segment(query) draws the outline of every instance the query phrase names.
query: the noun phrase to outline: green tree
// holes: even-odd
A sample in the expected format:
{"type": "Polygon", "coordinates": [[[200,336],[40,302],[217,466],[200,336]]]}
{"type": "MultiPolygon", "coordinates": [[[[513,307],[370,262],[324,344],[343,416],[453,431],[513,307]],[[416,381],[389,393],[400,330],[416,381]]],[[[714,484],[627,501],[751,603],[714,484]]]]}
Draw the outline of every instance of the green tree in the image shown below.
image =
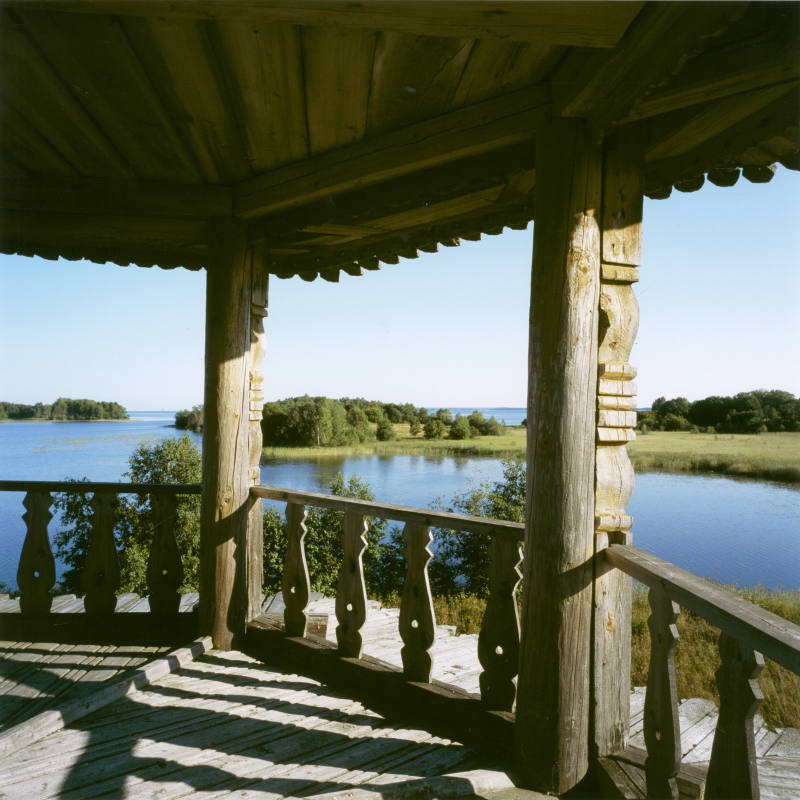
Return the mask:
{"type": "Polygon", "coordinates": [[[379,441],[390,441],[396,438],[395,430],[393,424],[388,417],[382,416],[378,421],[377,425],[376,436],[379,441]]]}
{"type": "Polygon", "coordinates": [[[190,410],[185,409],[175,413],[175,428],[182,430],[190,430],[194,432],[202,432],[204,420],[204,411],[202,405],[196,405],[190,410]]]}
{"type": "Polygon", "coordinates": [[[443,438],[445,430],[444,424],[440,418],[436,417],[430,417],[425,423],[423,427],[424,437],[427,439],[439,439],[443,438]]]}
{"type": "Polygon", "coordinates": [[[419,418],[415,416],[410,422],[409,431],[412,436],[418,436],[422,429],[422,426],[419,418]]]}
{"type": "MultiPolygon", "coordinates": [[[[118,550],[121,576],[120,591],[147,595],[147,564],[153,533],[153,515],[148,494],[119,497],[114,535],[118,550]]],[[[139,445],[129,459],[129,471],[123,475],[133,483],[176,484],[199,483],[201,479],[201,458],[199,450],[187,435],[177,439],[168,439],[153,445],[139,445]]],[[[68,591],[83,592],[82,577],[84,571],[91,527],[91,498],[87,492],[70,491],[54,495],[54,508],[61,513],[61,526],[54,536],[57,557],[68,566],[60,582],[68,591]]],[[[197,591],[199,567],[200,499],[198,495],[178,495],[176,536],[184,570],[184,577],[179,592],[197,591]]]]}
{"type": "Polygon", "coordinates": [[[470,438],[472,434],[471,427],[468,419],[459,414],[457,414],[449,430],[449,438],[455,440],[462,440],[470,438]]]}

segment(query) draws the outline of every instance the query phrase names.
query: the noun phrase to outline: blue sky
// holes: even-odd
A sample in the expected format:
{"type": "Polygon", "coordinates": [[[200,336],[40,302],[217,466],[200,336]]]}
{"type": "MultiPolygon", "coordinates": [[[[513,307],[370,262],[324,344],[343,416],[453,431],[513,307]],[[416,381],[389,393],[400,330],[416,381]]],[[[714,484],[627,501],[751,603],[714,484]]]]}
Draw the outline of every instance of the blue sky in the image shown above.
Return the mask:
{"type": "MultiPolygon", "coordinates": [[[[470,242],[356,278],[343,275],[339,284],[272,279],[267,324],[268,350],[264,368],[267,400],[301,394],[346,395],[435,406],[523,406],[526,398],[527,327],[532,229],[470,242]]],[[[646,201],[641,279],[635,289],[642,309],[639,335],[631,359],[639,371],[639,405],[647,406],[659,395],[697,398],[758,388],[781,388],[800,395],[800,174],[780,168],[770,185],[753,185],[744,180],[725,190],[708,184],[693,195],[675,192],[667,201],[646,201]]],[[[130,409],[176,409],[202,402],[205,273],[0,256],[0,399],[28,403],[67,396],[117,400],[130,409]]]]}

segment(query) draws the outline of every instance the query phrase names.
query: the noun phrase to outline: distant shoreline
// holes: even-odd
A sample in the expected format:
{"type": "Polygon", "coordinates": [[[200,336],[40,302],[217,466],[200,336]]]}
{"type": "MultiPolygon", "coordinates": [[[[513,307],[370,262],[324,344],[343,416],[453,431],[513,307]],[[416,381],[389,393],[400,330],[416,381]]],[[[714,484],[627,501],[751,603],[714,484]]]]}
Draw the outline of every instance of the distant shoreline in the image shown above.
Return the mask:
{"type": "Polygon", "coordinates": [[[72,423],[105,422],[131,422],[135,420],[129,416],[125,418],[112,418],[90,419],[73,419],[57,420],[38,418],[10,419],[0,419],[0,423],[33,423],[37,422],[42,423],[72,423]]]}

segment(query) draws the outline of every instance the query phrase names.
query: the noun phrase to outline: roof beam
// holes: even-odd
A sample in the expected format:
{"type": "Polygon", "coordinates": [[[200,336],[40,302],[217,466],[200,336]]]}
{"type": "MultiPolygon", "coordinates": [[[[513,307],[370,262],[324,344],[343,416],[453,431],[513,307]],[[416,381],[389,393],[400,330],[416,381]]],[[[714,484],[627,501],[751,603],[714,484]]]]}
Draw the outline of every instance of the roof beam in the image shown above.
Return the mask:
{"type": "Polygon", "coordinates": [[[554,45],[607,48],[615,45],[642,6],[641,2],[596,2],[579,4],[560,2],[497,2],[493,0],[468,0],[457,3],[440,0],[428,0],[424,2],[365,0],[355,3],[324,0],[284,0],[280,2],[259,2],[255,0],[183,0],[167,4],[159,0],[6,0],[2,5],[73,13],[209,20],[238,20],[264,23],[279,22],[310,26],[331,25],[348,28],[394,31],[425,36],[504,40],[554,45]]]}
{"type": "Polygon", "coordinates": [[[114,181],[103,181],[79,178],[49,179],[15,179],[3,180],[3,189],[0,193],[0,208],[12,211],[28,211],[40,213],[84,214],[97,216],[158,217],[200,219],[227,217],[232,216],[232,191],[228,186],[114,181]]]}
{"type": "Polygon", "coordinates": [[[234,214],[249,219],[294,208],[344,192],[357,190],[421,170],[534,139],[537,128],[549,110],[549,91],[544,87],[536,86],[498,97],[301,161],[278,168],[234,186],[234,214]]]}
{"type": "Polygon", "coordinates": [[[609,53],[575,50],[570,53],[552,78],[556,105],[562,116],[590,118],[595,126],[601,129],[625,119],[637,100],[661,81],[679,68],[688,53],[695,51],[703,41],[724,31],[732,20],[744,13],[747,3],[716,2],[712,3],[654,3],[647,6],[632,24],[616,48],[609,53]]]}

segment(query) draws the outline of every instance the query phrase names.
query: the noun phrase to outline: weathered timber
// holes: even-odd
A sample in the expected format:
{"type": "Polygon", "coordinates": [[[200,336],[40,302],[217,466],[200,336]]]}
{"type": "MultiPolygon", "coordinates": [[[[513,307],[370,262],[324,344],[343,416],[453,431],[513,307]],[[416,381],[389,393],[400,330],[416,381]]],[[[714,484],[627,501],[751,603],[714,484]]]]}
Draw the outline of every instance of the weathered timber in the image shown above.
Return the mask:
{"type": "Polygon", "coordinates": [[[48,593],[55,581],[55,563],[50,544],[47,527],[52,515],[50,509],[52,498],[48,491],[27,491],[23,503],[26,510],[23,515],[26,525],[26,532],[17,572],[17,582],[21,592],[20,607],[23,614],[45,614],[51,610],[52,596],[48,593]]]}
{"type": "Polygon", "coordinates": [[[493,536],[489,546],[489,594],[478,640],[478,657],[483,669],[480,678],[481,699],[486,707],[494,710],[511,711],[516,695],[516,687],[513,679],[517,676],[519,661],[520,627],[516,593],[521,577],[520,566],[522,558],[520,543],[493,536]]]}
{"type": "Polygon", "coordinates": [[[763,699],[757,680],[764,666],[763,655],[742,644],[735,638],[723,632],[720,637],[719,644],[721,663],[716,673],[720,702],[720,711],[713,743],[707,781],[706,796],[709,800],[734,797],[750,800],[755,800],[760,797],[754,735],[753,718],[763,699]]]}
{"type": "MultiPolygon", "coordinates": [[[[61,0],[58,11],[133,16],[160,16],[167,19],[238,20],[256,23],[283,22],[307,26],[331,25],[345,28],[394,31],[425,36],[434,31],[441,37],[491,39],[591,47],[611,47],[617,42],[642,5],[639,1],[623,4],[611,2],[593,3],[576,16],[574,10],[559,3],[535,5],[467,1],[460,4],[457,15],[453,14],[447,3],[394,2],[388,5],[375,0],[360,3],[355,7],[348,3],[313,0],[299,4],[255,4],[250,0],[228,0],[221,5],[213,0],[188,0],[165,7],[159,0],[98,0],[89,4],[76,0],[61,0]]],[[[8,0],[6,6],[53,9],[48,0],[8,0]]]]}
{"type": "Polygon", "coordinates": [[[677,775],[681,760],[681,745],[674,654],[678,639],[677,622],[679,608],[660,586],[655,585],[650,588],[649,599],[651,614],[648,620],[651,648],[646,697],[644,711],[644,733],[647,750],[645,767],[648,797],[678,800],[677,775]]]}
{"type": "MultiPolygon", "coordinates": [[[[249,383],[248,399],[249,403],[248,426],[249,469],[248,486],[260,483],[260,467],[262,444],[261,420],[264,400],[263,389],[264,376],[262,366],[266,350],[266,338],[264,328],[264,320],[267,315],[268,295],[268,275],[265,262],[265,248],[263,244],[253,246],[252,256],[253,260],[250,318],[249,383]]],[[[263,504],[258,498],[248,495],[247,554],[248,620],[260,614],[262,604],[263,560],[263,504]]]]}
{"type": "MultiPolygon", "coordinates": [[[[636,425],[635,399],[629,391],[612,395],[599,393],[611,383],[631,390],[637,370],[628,362],[638,329],[639,311],[632,284],[637,278],[641,255],[643,156],[644,135],[641,126],[627,125],[605,140],[603,165],[602,256],[598,332],[598,390],[596,423],[598,427],[595,466],[595,552],[601,550],[609,539],[630,531],[633,521],[626,508],[634,485],[634,472],[625,446],[636,425]]],[[[593,733],[595,746],[600,755],[618,752],[625,746],[629,725],[629,699],[631,644],[631,578],[597,560],[594,573],[593,702],[593,733]]]]}
{"type": "Polygon", "coordinates": [[[249,476],[248,403],[252,257],[246,242],[244,227],[240,222],[218,223],[210,232],[212,259],[207,272],[206,299],[206,335],[201,526],[200,611],[201,631],[212,635],[215,647],[230,650],[235,635],[242,633],[247,611],[247,533],[249,476]]]}
{"type": "Polygon", "coordinates": [[[343,656],[360,658],[362,650],[362,641],[361,630],[366,620],[367,612],[366,608],[367,598],[362,559],[363,553],[367,545],[367,523],[363,515],[352,511],[344,513],[342,539],[343,558],[339,573],[336,595],[336,616],[339,623],[336,630],[336,634],[339,651],[343,656]]]}
{"type": "Polygon", "coordinates": [[[433,733],[465,743],[490,753],[509,763],[513,762],[514,725],[512,713],[488,710],[476,696],[456,687],[436,681],[422,683],[408,680],[399,668],[365,654],[359,659],[340,656],[336,644],[316,636],[290,637],[261,616],[248,623],[243,649],[249,655],[314,678],[343,691],[381,714],[422,726],[433,733]]]}
{"type": "Polygon", "coordinates": [[[417,523],[423,526],[447,528],[504,537],[514,541],[521,541],[524,534],[524,526],[520,523],[425,509],[362,500],[264,485],[251,487],[251,494],[258,497],[290,503],[305,504],[345,512],[351,511],[365,515],[405,522],[417,523]]]}
{"type": "Polygon", "coordinates": [[[304,539],[307,531],[305,526],[306,510],[302,504],[291,502],[286,505],[287,535],[286,553],[282,581],[283,599],[285,604],[284,619],[286,633],[291,636],[302,636],[306,635],[307,621],[306,608],[308,604],[310,592],[310,581],[305,552],[304,539]]]}
{"type": "Polygon", "coordinates": [[[589,767],[590,665],[592,614],[592,560],[594,545],[595,412],[597,389],[597,355],[600,266],[601,149],[578,120],[555,119],[537,135],[537,235],[534,242],[530,315],[527,470],[528,477],[524,569],[522,639],[516,715],[520,768],[524,783],[540,791],[563,793],[584,779],[589,767]]]}
{"type": "Polygon", "coordinates": [[[60,612],[28,617],[18,613],[0,613],[0,638],[7,641],[27,641],[111,645],[154,645],[184,644],[198,635],[198,614],[189,612],[161,617],[139,612],[117,612],[111,617],[80,612],[60,612]]]}
{"type": "Polygon", "coordinates": [[[83,586],[86,592],[85,605],[87,614],[97,616],[110,614],[114,612],[116,604],[116,590],[119,585],[120,575],[114,533],[117,499],[115,495],[107,492],[95,492],[91,504],[92,511],[90,539],[83,576],[83,586]]]}
{"type": "Polygon", "coordinates": [[[793,672],[800,675],[800,626],[767,611],[699,577],[633,546],[612,543],[600,556],[648,586],[659,584],[665,587],[670,598],[683,607],[702,617],[710,623],[793,672]]]}
{"type": "Polygon", "coordinates": [[[175,494],[156,494],[151,497],[151,503],[153,518],[153,533],[147,570],[150,607],[151,613],[159,615],[178,614],[181,597],[178,591],[183,579],[183,567],[175,533],[177,518],[177,499],[175,494]]]}
{"type": "Polygon", "coordinates": [[[295,163],[281,167],[237,185],[234,192],[234,210],[236,215],[246,219],[295,207],[342,192],[355,190],[422,169],[503,148],[519,142],[532,139],[547,102],[546,92],[540,87],[525,89],[454,111],[295,163]]]}
{"type": "Polygon", "coordinates": [[[429,527],[415,522],[407,522],[403,534],[407,567],[403,587],[399,620],[399,629],[404,645],[401,651],[404,675],[411,681],[430,682],[432,667],[431,647],[435,637],[435,617],[428,575],[428,565],[432,556],[429,546],[432,541],[432,535],[429,527]]]}

